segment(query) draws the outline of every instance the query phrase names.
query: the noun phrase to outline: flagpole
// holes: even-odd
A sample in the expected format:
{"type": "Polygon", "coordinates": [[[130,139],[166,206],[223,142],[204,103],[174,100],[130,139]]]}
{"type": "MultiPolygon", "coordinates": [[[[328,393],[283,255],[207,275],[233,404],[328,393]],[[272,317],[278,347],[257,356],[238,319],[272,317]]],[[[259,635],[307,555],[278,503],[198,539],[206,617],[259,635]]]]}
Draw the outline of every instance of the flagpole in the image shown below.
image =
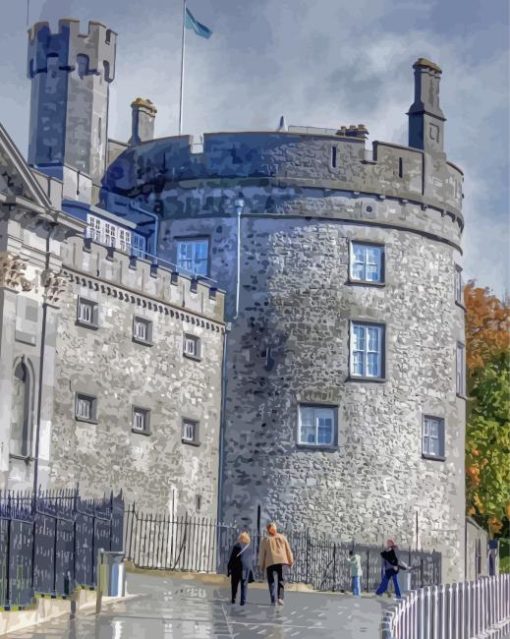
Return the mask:
{"type": "Polygon", "coordinates": [[[186,12],[186,1],[188,0],[183,0],[183,14],[182,37],[181,66],[180,93],[180,100],[179,123],[179,135],[182,135],[183,111],[183,100],[184,78],[184,70],[185,48],[185,34],[186,12]]]}

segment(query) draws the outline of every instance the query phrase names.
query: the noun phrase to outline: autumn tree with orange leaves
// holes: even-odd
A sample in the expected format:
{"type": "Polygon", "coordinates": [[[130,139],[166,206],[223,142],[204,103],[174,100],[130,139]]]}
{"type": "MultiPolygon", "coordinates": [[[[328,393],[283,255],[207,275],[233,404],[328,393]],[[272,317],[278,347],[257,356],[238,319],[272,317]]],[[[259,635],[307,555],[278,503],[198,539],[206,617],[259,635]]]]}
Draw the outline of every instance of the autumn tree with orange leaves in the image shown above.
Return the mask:
{"type": "Polygon", "coordinates": [[[510,304],[508,299],[501,301],[487,289],[476,287],[474,282],[469,282],[464,289],[466,315],[467,389],[468,393],[466,447],[466,479],[467,513],[488,528],[491,535],[498,535],[510,517],[510,304]]]}

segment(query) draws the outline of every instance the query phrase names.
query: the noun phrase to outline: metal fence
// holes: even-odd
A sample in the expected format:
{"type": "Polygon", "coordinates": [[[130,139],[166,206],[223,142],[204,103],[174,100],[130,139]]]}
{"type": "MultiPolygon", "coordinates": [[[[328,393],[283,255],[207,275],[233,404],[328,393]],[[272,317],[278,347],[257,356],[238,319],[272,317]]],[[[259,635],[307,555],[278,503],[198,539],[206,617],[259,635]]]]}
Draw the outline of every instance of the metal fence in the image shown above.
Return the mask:
{"type": "Polygon", "coordinates": [[[0,606],[8,608],[30,603],[36,594],[63,595],[69,594],[76,585],[94,587],[96,583],[96,563],[98,549],[113,550],[122,550],[123,538],[124,505],[122,494],[101,499],[83,499],[76,490],[40,491],[36,494],[0,491],[0,606]]]}
{"type": "Polygon", "coordinates": [[[424,588],[406,594],[393,610],[387,611],[384,615],[381,632],[382,639],[477,639],[482,637],[503,638],[510,636],[510,575],[500,575],[496,577],[482,577],[474,582],[465,582],[424,588]]]}
{"type": "MultiPolygon", "coordinates": [[[[218,522],[212,519],[186,516],[174,517],[138,512],[134,506],[126,511],[125,540],[126,557],[139,567],[183,571],[192,571],[225,574],[230,553],[239,533],[245,527],[218,522]]],[[[354,547],[361,557],[363,570],[362,589],[373,592],[381,581],[381,547],[338,541],[323,535],[311,534],[306,530],[283,530],[287,536],[295,557],[295,564],[288,572],[287,581],[306,583],[321,591],[338,591],[349,590],[351,580],[348,552],[354,547]]],[[[411,587],[416,588],[441,583],[441,553],[406,550],[400,550],[400,558],[411,566],[411,587]]],[[[257,557],[261,537],[257,532],[251,532],[252,543],[257,557]]],[[[264,576],[256,569],[256,577],[261,580],[264,576]]]]}

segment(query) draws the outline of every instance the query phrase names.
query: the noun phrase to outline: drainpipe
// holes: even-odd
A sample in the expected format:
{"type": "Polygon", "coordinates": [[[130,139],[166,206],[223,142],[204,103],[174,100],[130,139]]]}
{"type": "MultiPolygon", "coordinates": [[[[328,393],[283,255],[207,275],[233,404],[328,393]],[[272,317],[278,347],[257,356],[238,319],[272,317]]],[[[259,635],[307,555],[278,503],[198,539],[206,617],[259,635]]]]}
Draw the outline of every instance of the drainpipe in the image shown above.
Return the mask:
{"type": "Polygon", "coordinates": [[[237,267],[236,290],[236,300],[234,320],[237,320],[239,311],[240,285],[241,261],[241,217],[245,202],[240,193],[240,195],[234,202],[237,218],[237,267]]]}
{"type": "Polygon", "coordinates": [[[223,343],[222,379],[221,390],[220,421],[219,452],[219,467],[218,484],[217,507],[217,520],[223,521],[223,513],[222,502],[224,478],[223,479],[224,465],[225,437],[226,425],[226,410],[227,368],[227,339],[230,328],[228,323],[225,328],[223,343]]]}
{"type": "MultiPolygon", "coordinates": [[[[37,417],[36,424],[34,474],[33,489],[35,494],[38,488],[39,470],[39,458],[40,438],[41,422],[42,400],[43,387],[44,365],[44,352],[46,340],[47,308],[47,303],[44,299],[42,307],[42,324],[40,348],[39,378],[38,383],[37,417]]],[[[46,238],[45,272],[49,272],[50,264],[50,256],[51,240],[54,232],[58,226],[57,222],[52,222],[46,238]]]]}

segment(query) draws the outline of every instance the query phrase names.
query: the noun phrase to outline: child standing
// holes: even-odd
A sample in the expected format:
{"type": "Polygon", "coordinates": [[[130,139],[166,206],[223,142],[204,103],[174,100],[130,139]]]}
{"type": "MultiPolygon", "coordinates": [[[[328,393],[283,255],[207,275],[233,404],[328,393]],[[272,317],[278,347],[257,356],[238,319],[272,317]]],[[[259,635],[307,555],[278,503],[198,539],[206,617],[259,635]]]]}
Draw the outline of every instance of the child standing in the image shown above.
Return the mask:
{"type": "Polygon", "coordinates": [[[359,554],[355,554],[351,549],[349,552],[349,558],[351,574],[352,590],[353,595],[359,597],[361,594],[361,579],[362,575],[361,558],[359,554]]]}

